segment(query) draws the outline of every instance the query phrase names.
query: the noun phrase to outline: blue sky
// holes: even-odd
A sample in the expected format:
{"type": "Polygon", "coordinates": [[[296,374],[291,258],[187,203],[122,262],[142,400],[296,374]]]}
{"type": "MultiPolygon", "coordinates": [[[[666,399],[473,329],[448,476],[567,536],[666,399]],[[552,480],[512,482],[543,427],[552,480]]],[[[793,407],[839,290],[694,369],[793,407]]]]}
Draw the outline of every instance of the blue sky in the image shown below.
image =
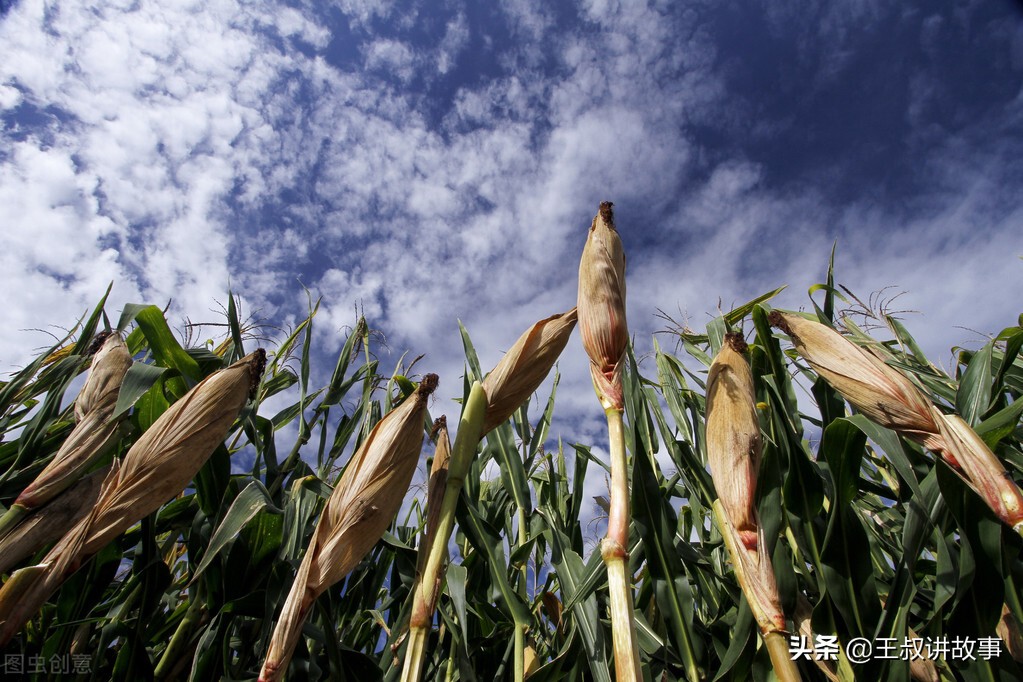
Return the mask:
{"type": "MultiPolygon", "coordinates": [[[[530,323],[574,306],[577,264],[587,228],[600,200],[612,200],[628,256],[629,319],[640,353],[649,351],[659,308],[699,329],[717,312],[779,286],[790,285],[779,305],[804,306],[807,287],[822,280],[831,246],[837,240],[837,279],[864,297],[888,285],[905,292],[898,306],[919,311],[905,320],[938,362],[947,365],[952,344],[974,345],[1016,320],[1023,290],[1023,14],[1020,3],[998,0],[946,3],[770,1],[700,2],[464,2],[193,0],[89,3],[4,2],[0,31],[0,284],[6,293],[0,348],[4,373],[23,363],[46,338],[30,330],[68,323],[93,304],[112,280],[114,308],[128,302],[171,303],[170,319],[213,320],[229,286],[262,318],[282,324],[305,315],[306,287],[324,300],[317,336],[325,357],[338,348],[358,306],[385,335],[392,355],[427,353],[418,369],[440,373],[442,397],[432,412],[456,412],[447,398],[461,391],[458,319],[470,329],[484,365],[489,367],[530,323]]],[[[577,338],[562,359],[561,414],[587,417],[566,440],[598,440],[601,424],[577,338]]]]}

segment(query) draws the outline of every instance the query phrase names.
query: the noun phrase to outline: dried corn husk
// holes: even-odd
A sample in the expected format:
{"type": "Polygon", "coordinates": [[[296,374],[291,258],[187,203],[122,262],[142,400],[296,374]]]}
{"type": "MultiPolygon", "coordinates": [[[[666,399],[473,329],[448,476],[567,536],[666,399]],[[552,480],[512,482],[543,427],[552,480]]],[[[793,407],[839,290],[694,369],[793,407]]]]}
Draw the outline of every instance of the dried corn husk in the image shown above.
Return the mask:
{"type": "Polygon", "coordinates": [[[604,408],[623,409],[623,393],[621,380],[622,362],[628,341],[626,310],[625,256],[623,247],[615,226],[611,202],[602,202],[590,228],[580,263],[577,309],[584,348],[590,359],[590,369],[595,389],[604,408]]]}
{"type": "Polygon", "coordinates": [[[730,333],[725,336],[725,342],[711,365],[707,383],[706,439],[708,461],[718,496],[731,522],[746,548],[756,548],[758,522],[755,504],[756,485],[762,449],[760,428],[755,406],[756,401],[752,374],[743,354],[747,346],[739,334],[730,333]]]}
{"type": "Polygon", "coordinates": [[[441,504],[444,496],[451,454],[451,445],[448,434],[446,417],[442,416],[435,421],[433,432],[436,442],[436,447],[428,484],[426,529],[417,556],[417,580],[416,591],[410,623],[411,627],[426,627],[434,612],[439,591],[439,579],[434,580],[434,585],[426,585],[421,582],[426,568],[427,559],[439,525],[441,512],[441,504]]]}
{"type": "Polygon", "coordinates": [[[111,467],[107,466],[82,478],[56,498],[25,517],[9,534],[4,537],[0,551],[0,574],[5,573],[24,559],[32,555],[49,543],[57,540],[86,516],[94,507],[100,492],[102,484],[111,467]]]}
{"type": "MultiPolygon", "coordinates": [[[[762,634],[785,631],[785,619],[770,558],[761,549],[746,549],[736,529],[731,523],[719,500],[714,503],[715,517],[727,549],[733,561],[737,579],[745,595],[762,634]]],[[[757,530],[761,536],[756,544],[758,548],[764,548],[762,529],[757,530]]]]}
{"type": "Polygon", "coordinates": [[[120,336],[116,332],[103,337],[99,349],[94,356],[88,377],[75,402],[75,413],[78,423],[51,461],[28,487],[19,495],[14,504],[27,510],[41,506],[64,490],[80,477],[83,472],[117,442],[119,420],[113,418],[121,383],[132,363],[130,354],[120,336]]]}
{"type": "Polygon", "coordinates": [[[121,384],[125,375],[132,363],[131,355],[120,335],[114,331],[97,336],[98,349],[93,357],[89,375],[75,402],[75,414],[79,420],[87,413],[97,410],[112,411],[117,401],[121,384]]]}
{"type": "Polygon", "coordinates": [[[265,364],[265,353],[260,348],[232,365],[209,376],[171,406],[136,442],[124,457],[110,492],[100,496],[100,511],[91,522],[90,544],[99,543],[96,550],[131,525],[158,508],[183,490],[225,437],[258,384],[265,364]]]}
{"type": "Polygon", "coordinates": [[[800,679],[798,670],[788,654],[784,612],[781,606],[778,588],[755,505],[756,481],[759,471],[762,445],[753,377],[745,357],[746,345],[740,334],[728,333],[720,350],[711,365],[707,386],[706,440],[708,460],[718,497],[713,506],[714,516],[735,569],[736,577],[757,622],[777,677],[788,682],[800,679]]]}
{"type": "Polygon", "coordinates": [[[549,373],[565,346],[577,322],[577,308],[545,319],[531,326],[505,354],[483,382],[483,387],[487,397],[487,412],[483,432],[487,433],[507,420],[536,390],[549,373]]]}
{"type": "Polygon", "coordinates": [[[395,516],[408,489],[422,446],[427,399],[437,386],[437,375],[428,374],[412,395],[379,422],[349,462],[324,509],[275,628],[259,680],[263,682],[280,679],[286,670],[310,608],[317,597],[351,571],[380,538],[395,516]]]}
{"type": "Polygon", "coordinates": [[[962,418],[956,415],[945,415],[936,409],[932,408],[945,451],[953,457],[966,481],[986,503],[996,516],[1019,533],[1023,534],[1023,495],[1002,464],[980,437],[962,418]]]}
{"type": "MultiPolygon", "coordinates": [[[[940,676],[934,661],[928,658],[910,660],[910,672],[911,678],[917,682],[940,682],[940,676]]],[[[908,628],[908,636],[910,640],[922,640],[919,634],[911,628],[908,628]]]]}
{"type": "Polygon", "coordinates": [[[963,477],[999,518],[1018,533],[1023,534],[1023,495],[994,454],[970,426],[957,415],[944,415],[904,375],[826,326],[795,315],[772,311],[769,321],[789,334],[798,350],[817,372],[861,412],[874,421],[921,443],[942,457],[963,477]]]}
{"type": "MultiPolygon", "coordinates": [[[[812,650],[816,651],[814,647],[815,637],[811,623],[813,607],[802,593],[796,593],[796,604],[793,615],[793,621],[799,634],[812,650]]],[[[839,682],[841,678],[835,673],[835,664],[823,656],[816,655],[811,658],[817,666],[830,682],[839,682]]]]}
{"type": "Polygon", "coordinates": [[[909,379],[877,357],[847,339],[830,327],[794,314],[771,311],[768,321],[789,335],[798,351],[821,377],[825,380],[859,411],[880,425],[896,430],[930,447],[938,430],[931,412],[931,403],[909,379]]]}
{"type": "Polygon", "coordinates": [[[542,663],[535,650],[532,646],[526,645],[524,648],[524,662],[523,660],[524,678],[527,679],[537,671],[542,663]]]}
{"type": "Polygon", "coordinates": [[[1000,637],[1004,644],[1006,650],[1016,663],[1023,663],[1023,629],[1012,613],[1007,604],[1003,604],[1001,615],[996,630],[996,634],[1000,637]]]}
{"type": "Polygon", "coordinates": [[[103,483],[99,498],[91,512],[59,541],[39,565],[16,572],[0,592],[0,645],[5,644],[59,586],[85,560],[135,523],[181,492],[225,437],[258,383],[265,364],[265,352],[258,350],[234,364],[209,376],[167,409],[135,443],[119,463],[115,462],[103,483]]]}
{"type": "Polygon", "coordinates": [[[433,616],[441,589],[443,565],[447,560],[447,536],[437,539],[442,525],[442,505],[447,487],[447,480],[451,458],[451,445],[448,435],[446,417],[442,416],[435,421],[431,436],[437,443],[430,474],[427,497],[427,518],[417,554],[416,576],[413,591],[413,597],[406,648],[401,677],[401,682],[418,682],[421,678],[422,664],[433,616]],[[432,574],[428,574],[429,561],[435,543],[440,543],[440,560],[432,574]]]}

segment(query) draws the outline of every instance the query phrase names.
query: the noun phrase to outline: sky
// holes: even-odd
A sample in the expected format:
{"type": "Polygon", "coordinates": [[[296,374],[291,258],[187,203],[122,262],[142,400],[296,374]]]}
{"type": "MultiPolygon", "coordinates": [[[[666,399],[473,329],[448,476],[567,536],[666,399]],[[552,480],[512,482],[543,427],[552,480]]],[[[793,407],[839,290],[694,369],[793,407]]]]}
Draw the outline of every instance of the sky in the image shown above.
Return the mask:
{"type": "MultiPolygon", "coordinates": [[[[168,307],[170,322],[214,321],[229,289],[240,296],[243,310],[278,326],[305,317],[308,293],[323,300],[315,338],[325,373],[360,310],[386,339],[382,365],[391,366],[403,352],[426,355],[416,369],[439,373],[442,388],[432,413],[458,414],[450,398],[461,393],[462,353],[458,320],[470,330],[484,367],[491,367],[529,324],[575,305],[578,261],[588,226],[601,200],[612,200],[628,261],[628,318],[639,355],[650,353],[652,333],[667,327],[658,310],[698,330],[720,312],[784,284],[778,307],[804,308],[808,288],[823,280],[831,247],[836,245],[836,279],[864,298],[883,288],[907,314],[904,321],[937,363],[949,366],[951,346],[977,347],[1020,315],[1023,268],[1023,2],[1004,0],[914,3],[874,0],[535,1],[255,0],[139,0],[92,3],[0,0],[0,287],[6,293],[0,335],[0,373],[12,372],[50,339],[41,331],[72,324],[113,284],[110,309],[141,301],[168,307]]],[[[599,442],[602,423],[577,334],[561,359],[562,380],[553,433],[571,442],[599,442]]]]}

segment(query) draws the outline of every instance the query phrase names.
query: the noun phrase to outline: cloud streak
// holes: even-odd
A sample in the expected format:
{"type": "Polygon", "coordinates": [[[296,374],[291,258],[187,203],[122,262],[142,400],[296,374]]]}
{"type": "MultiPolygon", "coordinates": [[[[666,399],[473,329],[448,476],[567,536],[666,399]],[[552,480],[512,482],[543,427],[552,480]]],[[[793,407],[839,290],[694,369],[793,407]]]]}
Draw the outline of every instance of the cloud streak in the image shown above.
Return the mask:
{"type": "MultiPolygon", "coordinates": [[[[115,302],[172,300],[171,317],[205,319],[230,287],[270,320],[285,322],[305,311],[305,286],[325,299],[317,334],[326,355],[337,348],[358,304],[395,351],[427,352],[424,369],[441,373],[441,396],[459,394],[462,361],[457,319],[470,330],[486,367],[532,322],[574,306],[576,270],[585,232],[600,200],[613,200],[629,259],[630,322],[641,355],[649,350],[657,310],[684,311],[697,328],[716,312],[783,284],[792,285],[781,304],[802,307],[806,288],[822,279],[831,245],[838,240],[838,278],[863,294],[892,284],[908,291],[904,303],[924,314],[908,321],[933,354],[977,336],[954,330],[955,323],[988,333],[1013,322],[1018,311],[991,290],[1021,291],[1018,232],[1023,181],[1023,136],[1019,132],[1022,39],[1008,7],[929,15],[872,2],[839,8],[812,2],[741,3],[737,10],[700,3],[585,2],[555,9],[520,0],[485,10],[454,1],[443,8],[355,2],[287,7],[263,2],[109,3],[99,10],[24,0],[0,20],[0,205],[10,207],[10,226],[0,237],[0,284],[11,293],[0,348],[9,368],[24,361],[37,339],[19,330],[68,321],[93,304],[110,280],[115,302]],[[960,78],[988,62],[986,85],[960,78]],[[956,52],[967,47],[978,55],[949,71],[956,52]]],[[[563,361],[560,412],[586,434],[591,404],[586,366],[573,340],[563,361]]]]}

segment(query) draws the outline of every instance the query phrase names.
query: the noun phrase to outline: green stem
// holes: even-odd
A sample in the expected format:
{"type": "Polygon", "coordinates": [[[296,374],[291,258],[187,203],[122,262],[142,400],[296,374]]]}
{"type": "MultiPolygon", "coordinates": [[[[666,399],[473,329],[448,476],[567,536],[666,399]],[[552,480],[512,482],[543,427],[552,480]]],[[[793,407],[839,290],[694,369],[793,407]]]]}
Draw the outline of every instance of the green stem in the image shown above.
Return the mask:
{"type": "MultiPolygon", "coordinates": [[[[487,397],[480,383],[475,382],[465,403],[450,458],[444,496],[441,503],[441,510],[435,536],[430,543],[428,556],[420,583],[423,602],[430,604],[436,604],[435,594],[441,583],[441,571],[446,558],[448,541],[453,530],[455,511],[468,470],[475,457],[486,415],[487,397]]],[[[402,680],[418,679],[425,651],[425,643],[416,660],[412,655],[411,645],[404,661],[402,680]],[[415,672],[404,670],[412,667],[418,668],[415,672]]],[[[414,626],[422,624],[413,622],[414,626]]],[[[427,619],[433,614],[427,614],[427,619]]]]}
{"type": "Polygon", "coordinates": [[[524,628],[516,622],[514,638],[514,680],[517,682],[523,682],[524,678],[524,661],[525,639],[524,628]]]}
{"type": "Polygon", "coordinates": [[[421,679],[422,666],[425,655],[425,647],[428,631],[426,627],[413,625],[410,629],[404,662],[401,675],[400,682],[417,682],[421,679]]]}
{"type": "Polygon", "coordinates": [[[610,605],[616,677],[620,682],[628,680],[641,680],[640,662],[634,616],[632,588],[628,564],[629,529],[630,519],[628,474],[622,410],[611,407],[605,410],[608,422],[609,446],[611,461],[611,477],[610,506],[607,536],[602,542],[601,553],[608,570],[610,605]]]}
{"type": "Polygon", "coordinates": [[[154,678],[159,679],[164,679],[168,676],[168,672],[177,664],[193,633],[194,626],[198,623],[201,617],[204,601],[199,598],[199,587],[195,594],[154,671],[154,678]]]}
{"type": "MultiPolygon", "coordinates": [[[[525,632],[524,625],[516,622],[515,637],[514,662],[515,678],[516,682],[521,682],[524,678],[525,632]]],[[[518,547],[524,546],[527,538],[525,510],[520,505],[517,511],[518,521],[518,547]]],[[[518,591],[524,602],[528,603],[527,596],[527,580],[528,576],[527,563],[523,563],[520,570],[521,574],[518,591]]]]}
{"type": "Polygon", "coordinates": [[[455,637],[451,637],[451,644],[445,676],[446,682],[451,682],[454,678],[456,657],[457,657],[455,637]]]}
{"type": "Polygon", "coordinates": [[[776,676],[780,682],[801,682],[801,677],[795,663],[790,654],[786,635],[780,631],[774,631],[763,635],[764,641],[769,653],[776,676]]]}

